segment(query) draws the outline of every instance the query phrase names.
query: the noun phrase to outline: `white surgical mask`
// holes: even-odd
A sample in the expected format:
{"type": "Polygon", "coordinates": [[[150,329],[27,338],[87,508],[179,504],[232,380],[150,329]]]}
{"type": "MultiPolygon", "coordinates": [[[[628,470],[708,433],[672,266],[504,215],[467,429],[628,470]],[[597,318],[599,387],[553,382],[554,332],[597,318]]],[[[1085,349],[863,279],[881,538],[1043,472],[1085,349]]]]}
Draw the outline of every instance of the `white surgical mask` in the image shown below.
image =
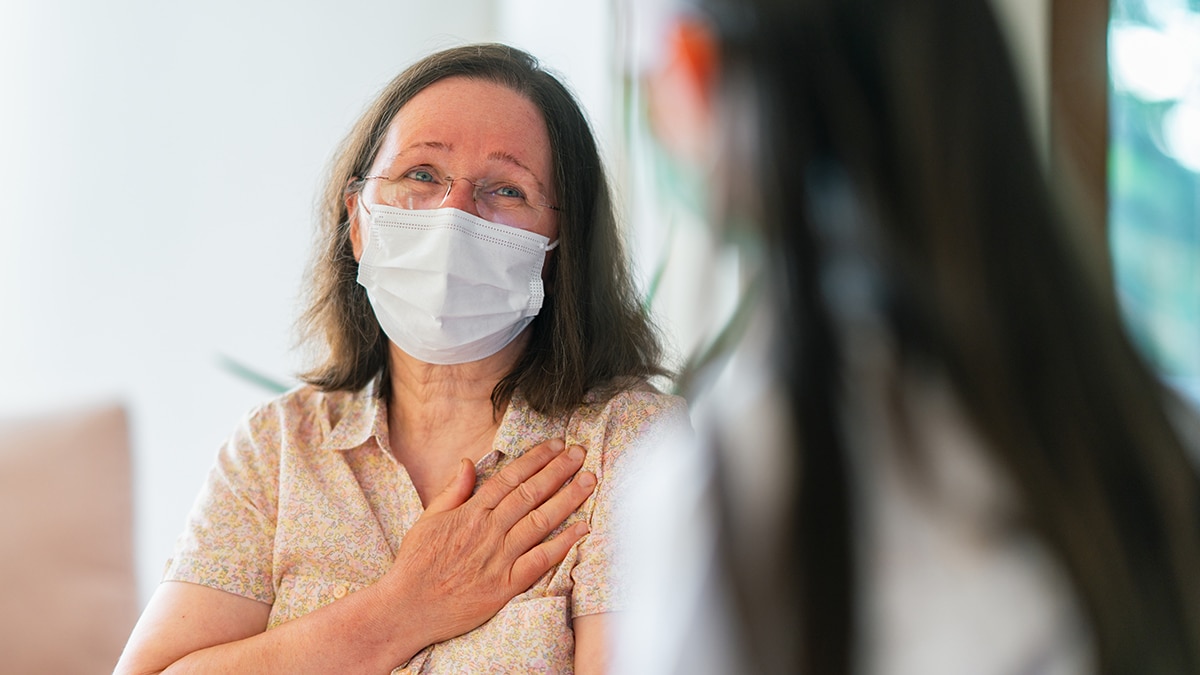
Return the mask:
{"type": "Polygon", "coordinates": [[[542,306],[544,294],[541,272],[546,252],[558,245],[538,234],[481,219],[458,209],[408,210],[382,205],[371,205],[357,280],[364,288],[384,332],[402,351],[426,363],[457,364],[483,359],[506,347],[532,320],[542,306]]]}

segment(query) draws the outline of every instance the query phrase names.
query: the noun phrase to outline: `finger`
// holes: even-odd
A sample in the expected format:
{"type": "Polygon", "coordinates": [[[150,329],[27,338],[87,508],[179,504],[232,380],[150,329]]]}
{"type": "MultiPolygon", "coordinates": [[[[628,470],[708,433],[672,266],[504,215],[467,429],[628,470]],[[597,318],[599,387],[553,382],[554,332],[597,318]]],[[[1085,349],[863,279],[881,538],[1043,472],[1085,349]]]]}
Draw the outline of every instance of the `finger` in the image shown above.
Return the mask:
{"type": "Polygon", "coordinates": [[[562,562],[571,548],[590,530],[585,522],[579,522],[566,529],[554,538],[535,547],[518,558],[513,564],[511,576],[514,588],[527,589],[552,567],[562,562]]]}
{"type": "Polygon", "coordinates": [[[470,496],[475,484],[475,466],[470,460],[464,458],[460,462],[459,470],[442,492],[432,499],[426,508],[426,513],[435,513],[448,511],[463,504],[470,496]]]}
{"type": "Polygon", "coordinates": [[[514,488],[496,507],[493,512],[494,521],[506,531],[546,501],[562,487],[582,465],[585,453],[581,446],[573,445],[538,472],[514,488]]]}
{"type": "Polygon", "coordinates": [[[594,491],[596,484],[596,476],[590,472],[581,472],[576,478],[562,488],[540,506],[530,511],[510,528],[504,544],[512,553],[517,554],[530,550],[578,509],[594,491]]]}
{"type": "Polygon", "coordinates": [[[563,439],[551,439],[534,447],[506,466],[482,485],[472,500],[487,509],[493,509],[509,494],[523,482],[551,463],[562,451],[565,445],[563,439]]]}

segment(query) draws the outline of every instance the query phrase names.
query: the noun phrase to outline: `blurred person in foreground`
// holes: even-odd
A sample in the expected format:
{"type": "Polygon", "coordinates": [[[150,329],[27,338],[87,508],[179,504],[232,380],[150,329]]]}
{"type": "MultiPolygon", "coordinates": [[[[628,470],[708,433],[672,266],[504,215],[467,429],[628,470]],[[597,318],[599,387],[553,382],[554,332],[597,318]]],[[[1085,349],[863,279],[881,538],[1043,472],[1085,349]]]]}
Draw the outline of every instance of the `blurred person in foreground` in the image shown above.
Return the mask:
{"type": "Polygon", "coordinates": [[[646,378],[661,374],[658,342],[631,284],[596,143],[583,112],[568,90],[526,53],[501,45],[471,45],[439,52],[416,63],[387,85],[349,134],[333,163],[325,189],[311,278],[310,305],[301,326],[323,356],[302,385],[253,411],[221,450],[160,585],[130,638],[117,672],[291,673],[602,672],[608,660],[608,615],[624,603],[613,562],[614,496],[637,444],[687,421],[683,401],[652,389],[646,378]]]}
{"type": "Polygon", "coordinates": [[[1131,344],[1105,282],[1100,251],[1083,233],[1098,232],[1048,187],[1005,46],[986,0],[695,0],[673,22],[664,59],[652,82],[658,134],[677,159],[707,169],[715,234],[739,248],[745,268],[761,273],[757,306],[729,360],[693,414],[708,441],[702,451],[680,447],[653,458],[653,486],[632,497],[635,609],[621,625],[618,673],[761,673],[1200,673],[1200,488],[1193,459],[1197,427],[1193,411],[1162,384],[1131,344]]]}

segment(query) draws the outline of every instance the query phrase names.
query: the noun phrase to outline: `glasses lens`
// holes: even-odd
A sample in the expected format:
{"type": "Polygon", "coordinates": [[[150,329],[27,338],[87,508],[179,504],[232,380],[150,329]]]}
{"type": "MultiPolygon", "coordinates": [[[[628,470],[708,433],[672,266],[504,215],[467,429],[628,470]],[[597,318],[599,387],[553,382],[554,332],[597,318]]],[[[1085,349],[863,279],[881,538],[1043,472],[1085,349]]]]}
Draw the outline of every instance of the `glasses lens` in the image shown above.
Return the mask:
{"type": "Polygon", "coordinates": [[[407,177],[403,177],[395,180],[387,179],[381,179],[377,181],[377,197],[380,202],[389,205],[412,210],[437,209],[446,194],[446,186],[442,182],[434,180],[419,180],[407,177]]]}
{"type": "Polygon", "coordinates": [[[498,186],[480,185],[476,187],[475,200],[481,216],[491,221],[525,229],[530,229],[536,226],[542,214],[542,209],[530,203],[522,189],[512,186],[498,186]]]}

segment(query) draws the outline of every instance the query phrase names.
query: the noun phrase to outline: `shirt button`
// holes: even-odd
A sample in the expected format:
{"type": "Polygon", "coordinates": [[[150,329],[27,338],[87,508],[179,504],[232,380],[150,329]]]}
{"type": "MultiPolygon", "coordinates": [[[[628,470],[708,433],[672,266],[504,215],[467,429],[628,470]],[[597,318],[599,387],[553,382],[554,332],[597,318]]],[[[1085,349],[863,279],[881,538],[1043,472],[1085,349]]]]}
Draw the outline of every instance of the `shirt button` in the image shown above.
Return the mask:
{"type": "Polygon", "coordinates": [[[339,585],[334,589],[333,593],[334,599],[341,599],[345,597],[347,593],[347,587],[343,585],[339,585]]]}

